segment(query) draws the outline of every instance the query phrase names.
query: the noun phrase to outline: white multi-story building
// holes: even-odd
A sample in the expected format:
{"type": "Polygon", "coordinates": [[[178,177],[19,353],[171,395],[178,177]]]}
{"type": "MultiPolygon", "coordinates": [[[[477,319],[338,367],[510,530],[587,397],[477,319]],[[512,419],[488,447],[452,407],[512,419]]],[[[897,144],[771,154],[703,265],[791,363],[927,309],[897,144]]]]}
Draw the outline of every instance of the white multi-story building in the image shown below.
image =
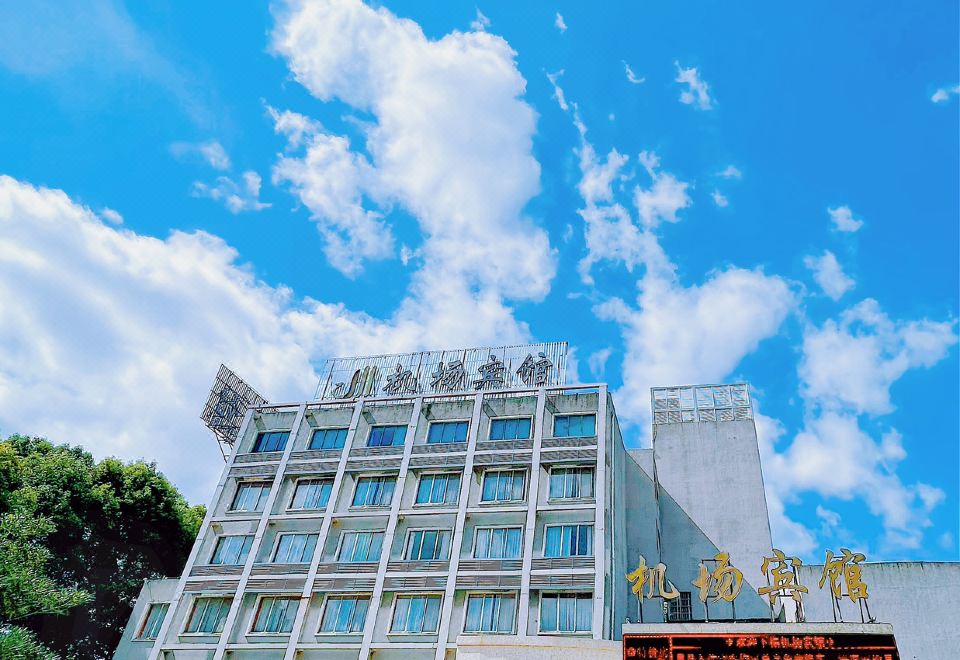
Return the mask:
{"type": "Polygon", "coordinates": [[[771,541],[755,430],[747,387],[743,384],[655,389],[652,394],[654,441],[651,450],[626,450],[612,400],[605,384],[563,385],[563,344],[491,350],[449,352],[334,361],[314,400],[278,405],[242,395],[242,383],[225,378],[210,399],[232,447],[184,572],[179,578],[146,582],[115,657],[157,659],[432,658],[443,660],[479,643],[530,648],[541,642],[558,654],[565,638],[592,644],[590,653],[609,651],[626,621],[769,620],[772,611],[755,590],[764,583],[758,560],[771,552],[771,541]],[[744,588],[735,605],[711,603],[709,612],[692,592],[700,562],[723,551],[744,571],[744,588]],[[642,557],[651,567],[663,561],[681,596],[670,601],[636,599],[624,577],[642,557]]]}

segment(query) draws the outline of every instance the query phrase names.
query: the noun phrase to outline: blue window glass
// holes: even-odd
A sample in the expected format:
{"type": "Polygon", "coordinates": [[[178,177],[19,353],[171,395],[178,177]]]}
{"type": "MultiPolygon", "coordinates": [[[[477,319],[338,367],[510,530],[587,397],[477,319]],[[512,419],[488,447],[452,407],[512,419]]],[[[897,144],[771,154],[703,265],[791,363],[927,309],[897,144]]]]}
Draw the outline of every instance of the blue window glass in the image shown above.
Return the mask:
{"type": "Polygon", "coordinates": [[[185,632],[191,634],[196,633],[213,634],[222,632],[225,620],[229,611],[232,599],[228,597],[199,597],[195,600],[185,632]]]}
{"type": "Polygon", "coordinates": [[[391,628],[391,632],[396,633],[421,634],[437,632],[440,612],[441,596],[437,595],[429,595],[425,596],[397,596],[391,628]]]}
{"type": "Polygon", "coordinates": [[[468,599],[464,628],[465,633],[504,633],[509,634],[514,632],[516,612],[516,594],[471,594],[468,599]]]}
{"type": "Polygon", "coordinates": [[[550,471],[549,494],[549,499],[567,499],[590,498],[594,497],[594,469],[590,467],[573,467],[569,468],[555,468],[550,471]]]}
{"type": "Polygon", "coordinates": [[[318,534],[301,534],[289,533],[280,535],[276,550],[273,559],[273,563],[310,563],[318,538],[318,534]]]}
{"type": "Polygon", "coordinates": [[[540,607],[540,632],[570,633],[589,632],[592,628],[592,618],[593,602],[592,593],[545,593],[541,596],[540,607]]]}
{"type": "Polygon", "coordinates": [[[344,532],[341,545],[338,554],[338,561],[354,563],[373,562],[378,561],[381,554],[384,532],[378,531],[362,531],[358,532],[344,532]]]}
{"type": "Polygon", "coordinates": [[[466,442],[468,426],[468,422],[464,421],[455,421],[453,422],[435,422],[430,425],[427,438],[427,444],[466,442]]]}
{"type": "Polygon", "coordinates": [[[544,545],[544,557],[554,558],[558,557],[593,556],[593,524],[572,525],[561,525],[551,526],[546,529],[546,535],[544,545]]]}
{"type": "Polygon", "coordinates": [[[595,426],[595,414],[585,414],[583,415],[566,415],[556,416],[554,420],[554,437],[587,437],[596,435],[595,426]]]}
{"type": "Polygon", "coordinates": [[[420,478],[416,495],[415,503],[419,505],[432,504],[438,505],[449,504],[454,504],[458,502],[460,486],[460,475],[455,473],[447,473],[443,474],[424,474],[420,478]]]}
{"type": "Polygon", "coordinates": [[[369,596],[332,596],[327,598],[320,628],[320,633],[359,633],[363,631],[364,625],[369,604],[369,596]]]}
{"type": "Polygon", "coordinates": [[[288,633],[292,631],[293,626],[299,604],[299,598],[293,597],[267,597],[262,599],[253,624],[252,633],[288,633]]]}
{"type": "Polygon", "coordinates": [[[504,471],[485,471],[481,495],[481,502],[516,501],[524,500],[525,470],[508,470],[504,471]]]}
{"type": "Polygon", "coordinates": [[[522,545],[521,547],[522,531],[520,527],[500,527],[496,528],[477,528],[473,556],[477,559],[521,559],[522,545]]]}
{"type": "Polygon", "coordinates": [[[346,428],[333,428],[329,429],[318,429],[314,431],[308,449],[314,450],[331,449],[341,449],[344,445],[348,429],[346,428]]]}
{"type": "Polygon", "coordinates": [[[245,563],[254,538],[252,535],[230,535],[228,536],[222,536],[218,538],[210,563],[218,565],[239,565],[245,563]]]}
{"type": "Polygon", "coordinates": [[[371,430],[367,445],[369,447],[376,447],[399,446],[403,445],[407,428],[405,425],[391,425],[387,426],[373,426],[371,430]]]}
{"type": "Polygon", "coordinates": [[[509,419],[495,419],[491,420],[490,434],[489,439],[493,441],[496,440],[508,440],[527,439],[530,437],[531,425],[531,418],[511,418],[509,419]]]}
{"type": "Polygon", "coordinates": [[[352,504],[355,507],[370,507],[389,506],[392,500],[392,496],[395,488],[396,478],[392,477],[362,477],[358,479],[352,504]]]}
{"type": "Polygon", "coordinates": [[[271,431],[269,432],[262,432],[258,434],[253,448],[253,452],[264,452],[283,451],[289,438],[289,431],[271,431]]]}
{"type": "Polygon", "coordinates": [[[290,508],[293,509],[316,510],[325,508],[328,503],[333,483],[333,479],[313,479],[309,480],[301,480],[297,482],[290,508]]]}
{"type": "Polygon", "coordinates": [[[450,540],[451,534],[449,530],[419,530],[410,532],[407,549],[406,560],[445,560],[449,558],[450,540]]]}

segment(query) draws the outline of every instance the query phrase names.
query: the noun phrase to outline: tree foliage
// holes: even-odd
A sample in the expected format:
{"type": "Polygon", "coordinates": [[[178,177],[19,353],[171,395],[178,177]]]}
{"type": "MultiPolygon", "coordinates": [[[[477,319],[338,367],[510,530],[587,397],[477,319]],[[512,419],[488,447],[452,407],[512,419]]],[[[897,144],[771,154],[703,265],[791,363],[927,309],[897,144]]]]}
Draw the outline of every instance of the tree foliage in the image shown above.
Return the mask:
{"type": "MultiPolygon", "coordinates": [[[[0,444],[0,581],[17,574],[17,563],[42,568],[47,581],[37,582],[37,593],[49,606],[38,609],[27,600],[11,601],[17,608],[8,613],[5,586],[0,586],[0,622],[14,620],[13,612],[21,612],[22,625],[36,633],[38,639],[65,657],[80,660],[111,657],[144,579],[180,574],[204,515],[204,507],[190,507],[172,484],[152,464],[140,461],[126,464],[112,457],[96,462],[90,454],[77,446],[55,445],[43,439],[15,435],[0,444]],[[4,543],[7,527],[22,530],[20,537],[10,537],[9,549],[4,543]]],[[[0,628],[0,652],[5,638],[0,628]]]]}

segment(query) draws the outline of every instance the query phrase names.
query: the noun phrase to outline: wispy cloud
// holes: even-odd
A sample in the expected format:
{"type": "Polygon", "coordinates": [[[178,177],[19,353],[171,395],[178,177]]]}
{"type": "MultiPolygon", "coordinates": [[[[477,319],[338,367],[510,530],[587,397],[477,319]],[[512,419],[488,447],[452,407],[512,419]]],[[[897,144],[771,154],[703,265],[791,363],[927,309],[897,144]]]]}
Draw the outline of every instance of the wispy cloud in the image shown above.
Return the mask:
{"type": "Polygon", "coordinates": [[[191,194],[195,197],[205,197],[222,203],[233,214],[249,211],[258,211],[270,207],[270,203],[264,203],[259,200],[261,184],[261,178],[256,172],[248,170],[242,173],[238,180],[225,176],[220,176],[211,184],[196,180],[192,185],[191,194]]]}
{"type": "Polygon", "coordinates": [[[727,197],[717,190],[715,190],[710,194],[717,207],[724,208],[729,205],[729,201],[727,197]]]}
{"type": "Polygon", "coordinates": [[[725,169],[718,173],[718,176],[722,178],[740,180],[742,177],[742,172],[738,168],[731,164],[726,167],[725,169]]]}
{"type": "Polygon", "coordinates": [[[684,68],[677,62],[675,62],[678,74],[674,81],[688,86],[680,94],[679,99],[681,103],[692,105],[697,108],[703,110],[708,110],[712,109],[714,102],[709,93],[709,85],[701,79],[697,68],[684,68]]]}
{"type": "Polygon", "coordinates": [[[170,145],[170,152],[179,159],[188,159],[192,157],[199,157],[211,167],[220,171],[228,171],[232,165],[231,161],[224,147],[217,140],[210,140],[205,142],[197,143],[178,141],[170,145]]]}
{"type": "Polygon", "coordinates": [[[555,19],[554,24],[557,29],[562,33],[563,33],[567,30],[567,26],[563,17],[558,11],[555,15],[555,19]]]}
{"type": "Polygon", "coordinates": [[[950,97],[960,94],[960,85],[955,85],[951,86],[946,86],[937,89],[931,97],[932,102],[940,104],[949,101],[950,97]]]}
{"type": "Polygon", "coordinates": [[[856,232],[864,225],[863,221],[854,217],[853,213],[849,207],[844,205],[836,208],[828,208],[828,213],[832,221],[836,231],[851,233],[856,232]]]}
{"type": "Polygon", "coordinates": [[[476,18],[469,24],[472,30],[480,32],[485,31],[491,24],[490,19],[477,8],[476,11],[476,18]]]}
{"type": "Polygon", "coordinates": [[[645,82],[645,77],[638,77],[630,66],[626,61],[622,61],[624,66],[627,79],[630,83],[637,84],[641,84],[645,82]]]}

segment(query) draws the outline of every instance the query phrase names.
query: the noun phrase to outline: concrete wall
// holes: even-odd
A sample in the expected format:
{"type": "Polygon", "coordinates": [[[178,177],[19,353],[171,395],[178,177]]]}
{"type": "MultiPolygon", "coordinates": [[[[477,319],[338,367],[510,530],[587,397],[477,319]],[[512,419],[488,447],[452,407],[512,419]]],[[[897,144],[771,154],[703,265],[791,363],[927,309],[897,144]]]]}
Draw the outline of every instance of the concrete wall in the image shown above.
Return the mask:
{"type": "MultiPolygon", "coordinates": [[[[868,587],[870,611],[877,621],[892,624],[902,660],[925,660],[937,658],[960,658],[960,627],[958,621],[960,610],[960,562],[885,562],[863,564],[862,578],[868,587]]],[[[810,589],[810,594],[803,600],[807,621],[834,621],[829,588],[819,589],[818,583],[822,574],[822,565],[804,565],[799,572],[800,582],[810,589]]],[[[841,604],[844,621],[860,622],[860,611],[848,598],[841,604]]]]}
{"type": "Polygon", "coordinates": [[[460,636],[457,641],[457,660],[616,660],[622,657],[623,652],[621,642],[574,638],[548,637],[544,636],[532,637],[482,635],[478,636],[460,636]]]}
{"type": "Polygon", "coordinates": [[[173,579],[146,580],[137,598],[117,649],[114,656],[115,660],[139,660],[146,659],[154,643],[153,639],[149,640],[136,639],[141,628],[150,605],[154,603],[169,603],[179,580],[173,579]]]}

